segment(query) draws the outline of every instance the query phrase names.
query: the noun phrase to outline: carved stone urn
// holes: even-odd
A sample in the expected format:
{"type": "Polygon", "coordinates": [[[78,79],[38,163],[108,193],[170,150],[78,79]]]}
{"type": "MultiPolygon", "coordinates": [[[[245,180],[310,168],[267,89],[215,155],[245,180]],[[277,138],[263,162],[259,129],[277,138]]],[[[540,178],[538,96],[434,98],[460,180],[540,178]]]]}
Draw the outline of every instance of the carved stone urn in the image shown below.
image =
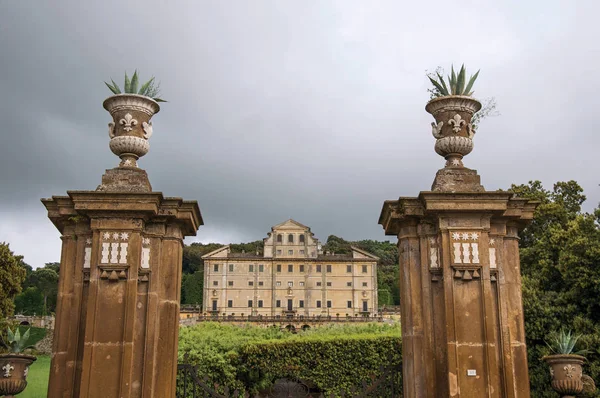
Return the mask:
{"type": "Polygon", "coordinates": [[[435,98],[428,102],[425,109],[428,113],[432,114],[436,122],[432,124],[432,131],[433,135],[436,139],[435,150],[438,154],[446,159],[446,167],[463,167],[462,158],[471,152],[473,148],[473,138],[475,131],[471,123],[472,118],[475,113],[480,110],[482,106],[480,102],[473,98],[468,96],[451,95],[435,98]]]}
{"type": "Polygon", "coordinates": [[[103,103],[103,107],[111,114],[113,121],[108,124],[108,129],[110,140],[109,146],[112,152],[121,159],[119,167],[124,167],[137,168],[137,160],[148,152],[149,148],[149,143],[148,141],[152,134],[152,123],[150,120],[154,114],[159,113],[160,107],[157,102],[150,98],[145,96],[134,94],[117,94],[106,99],[103,103]]]}
{"type": "Polygon", "coordinates": [[[26,388],[27,384],[26,378],[29,370],[29,366],[36,360],[36,357],[31,355],[7,353],[8,354],[0,354],[0,396],[11,397],[22,392],[26,388]]]}
{"type": "Polygon", "coordinates": [[[569,354],[559,354],[546,356],[542,358],[549,366],[552,379],[551,384],[552,388],[564,398],[573,398],[583,391],[584,385],[582,378],[582,368],[585,358],[579,355],[569,354]]]}

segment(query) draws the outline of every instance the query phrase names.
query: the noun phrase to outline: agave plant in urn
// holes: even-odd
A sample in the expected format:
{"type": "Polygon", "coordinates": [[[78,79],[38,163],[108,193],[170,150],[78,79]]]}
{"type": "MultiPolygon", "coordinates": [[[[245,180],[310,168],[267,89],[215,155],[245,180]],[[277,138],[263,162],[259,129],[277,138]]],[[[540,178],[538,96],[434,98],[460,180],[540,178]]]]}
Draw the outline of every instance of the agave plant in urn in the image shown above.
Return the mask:
{"type": "Polygon", "coordinates": [[[108,171],[103,177],[103,181],[98,190],[113,190],[150,191],[151,189],[146,173],[138,167],[137,160],[149,152],[149,140],[153,133],[151,117],[160,111],[159,102],[166,102],[158,97],[159,91],[159,86],[153,77],[145,83],[140,85],[137,69],[130,79],[126,72],[123,90],[111,79],[111,83],[104,82],[114,95],[108,98],[103,102],[103,106],[110,114],[113,120],[108,124],[109,146],[112,152],[121,159],[118,167],[108,171]]]}
{"type": "MultiPolygon", "coordinates": [[[[473,150],[473,140],[475,133],[475,127],[472,120],[475,114],[482,108],[482,104],[472,96],[473,85],[479,75],[479,71],[473,75],[467,80],[464,64],[456,75],[453,66],[447,83],[439,72],[428,77],[434,87],[430,91],[433,97],[426,105],[426,111],[433,115],[435,121],[432,125],[432,134],[436,138],[435,151],[446,160],[445,168],[439,171],[432,190],[453,190],[454,186],[443,181],[437,181],[441,176],[441,180],[448,176],[461,175],[460,181],[464,180],[465,176],[472,174],[471,183],[463,186],[480,192],[484,188],[479,185],[479,178],[474,170],[465,169],[462,159],[473,150]]],[[[455,190],[461,190],[459,185],[455,190]]]]}
{"type": "Polygon", "coordinates": [[[573,398],[578,394],[582,393],[584,389],[582,366],[586,358],[581,355],[590,352],[587,350],[573,351],[581,335],[572,335],[570,331],[566,332],[562,330],[547,344],[553,353],[542,358],[549,366],[550,373],[552,378],[551,383],[552,388],[564,398],[573,398]]]}
{"type": "Polygon", "coordinates": [[[30,328],[21,335],[18,326],[13,333],[9,326],[7,333],[7,340],[4,345],[8,348],[9,352],[0,355],[0,396],[11,397],[22,392],[26,388],[27,384],[26,380],[30,365],[36,360],[35,356],[24,354],[24,350],[31,347],[29,344],[30,334],[30,328]]]}

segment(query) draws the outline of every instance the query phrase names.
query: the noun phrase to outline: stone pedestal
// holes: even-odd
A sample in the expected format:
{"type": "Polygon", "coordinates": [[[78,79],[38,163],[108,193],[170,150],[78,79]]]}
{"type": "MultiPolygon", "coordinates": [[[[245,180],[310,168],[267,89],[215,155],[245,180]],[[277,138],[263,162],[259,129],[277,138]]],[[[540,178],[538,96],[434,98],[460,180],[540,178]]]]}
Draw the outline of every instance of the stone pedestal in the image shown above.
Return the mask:
{"type": "Polygon", "coordinates": [[[108,170],[98,191],[69,191],[67,195],[42,200],[51,220],[62,234],[62,249],[55,331],[48,397],[115,398],[152,397],[174,397],[175,393],[183,236],[194,235],[203,221],[197,203],[176,198],[166,198],[159,192],[150,192],[145,171],[131,169],[108,170]]]}
{"type": "Polygon", "coordinates": [[[516,198],[505,192],[485,192],[471,174],[463,186],[446,173],[446,180],[437,192],[421,192],[417,198],[403,198],[385,202],[379,221],[387,235],[398,236],[403,346],[403,370],[404,398],[420,397],[530,397],[521,295],[521,283],[517,232],[532,218],[536,203],[516,198]],[[473,192],[464,192],[469,186],[473,192]],[[463,192],[447,192],[456,189],[463,192]]]}

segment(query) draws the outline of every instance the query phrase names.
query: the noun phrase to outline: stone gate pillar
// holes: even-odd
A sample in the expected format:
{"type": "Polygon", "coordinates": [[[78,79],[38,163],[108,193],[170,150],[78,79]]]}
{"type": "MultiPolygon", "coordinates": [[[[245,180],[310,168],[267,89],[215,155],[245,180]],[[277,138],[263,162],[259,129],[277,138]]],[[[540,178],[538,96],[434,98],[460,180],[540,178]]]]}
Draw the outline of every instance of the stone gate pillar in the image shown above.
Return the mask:
{"type": "Polygon", "coordinates": [[[197,202],[165,197],[159,192],[153,192],[145,171],[137,167],[137,159],[148,151],[152,129],[151,116],[159,111],[158,104],[147,97],[124,94],[111,97],[103,103],[115,120],[109,124],[110,147],[121,159],[120,166],[105,172],[101,184],[95,191],[68,191],[66,196],[57,196],[42,200],[50,219],[62,234],[62,248],[56,318],[48,397],[74,398],[175,397],[180,290],[183,238],[195,234],[202,221],[197,202]]]}
{"type": "Polygon", "coordinates": [[[510,193],[499,191],[485,191],[475,170],[464,167],[461,159],[472,150],[474,131],[470,123],[472,115],[482,106],[470,97],[449,96],[431,100],[426,109],[434,115],[433,134],[437,139],[435,150],[446,159],[446,167],[438,171],[431,191],[421,192],[418,197],[401,197],[397,200],[385,201],[379,221],[387,235],[398,236],[403,346],[403,372],[404,396],[408,398],[421,397],[520,397],[530,397],[521,294],[520,266],[517,234],[532,218],[537,202],[516,198],[510,193]]]}

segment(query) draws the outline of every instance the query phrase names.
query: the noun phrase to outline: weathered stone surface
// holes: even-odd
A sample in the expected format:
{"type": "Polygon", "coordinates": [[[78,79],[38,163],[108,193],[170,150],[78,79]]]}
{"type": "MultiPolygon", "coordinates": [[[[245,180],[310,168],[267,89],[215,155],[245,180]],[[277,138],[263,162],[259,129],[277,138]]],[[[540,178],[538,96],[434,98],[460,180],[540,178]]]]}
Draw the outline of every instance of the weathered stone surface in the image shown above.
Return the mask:
{"type": "MultiPolygon", "coordinates": [[[[166,198],[159,192],[129,192],[125,190],[112,189],[108,191],[70,191],[67,196],[42,200],[48,211],[48,216],[61,233],[63,241],[50,379],[48,397],[95,397],[99,398],[170,397],[175,396],[175,381],[183,237],[194,234],[203,221],[197,203],[176,198],[166,198]]],[[[140,170],[131,171],[127,168],[121,168],[115,173],[140,176],[140,170]]]]}
{"type": "MultiPolygon", "coordinates": [[[[399,241],[400,279],[403,344],[404,397],[529,397],[529,383],[521,295],[521,286],[517,232],[532,219],[537,203],[513,197],[510,193],[463,189],[444,189],[440,192],[421,192],[418,198],[402,198],[384,203],[379,221],[388,235],[396,235],[399,241]]],[[[458,175],[453,168],[445,168],[443,173],[454,178],[458,175]]],[[[475,172],[465,174],[479,182],[475,172]]]]}
{"type": "Polygon", "coordinates": [[[477,173],[477,171],[463,167],[448,167],[437,171],[431,190],[434,192],[481,192],[485,191],[484,187],[481,184],[480,177],[477,173]]]}
{"type": "Polygon", "coordinates": [[[106,171],[102,178],[102,184],[97,187],[96,191],[127,192],[151,192],[152,188],[145,170],[133,167],[117,167],[106,171]]]}

